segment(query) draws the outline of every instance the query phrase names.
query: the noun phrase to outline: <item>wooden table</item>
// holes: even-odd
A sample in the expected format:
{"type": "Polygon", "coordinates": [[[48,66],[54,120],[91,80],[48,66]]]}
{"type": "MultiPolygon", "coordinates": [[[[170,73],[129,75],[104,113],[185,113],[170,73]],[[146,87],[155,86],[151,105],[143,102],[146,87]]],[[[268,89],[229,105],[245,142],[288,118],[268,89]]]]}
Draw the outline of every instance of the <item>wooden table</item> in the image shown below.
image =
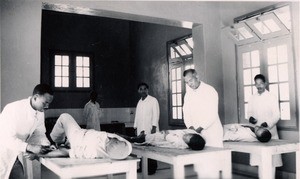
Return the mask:
{"type": "Polygon", "coordinates": [[[300,173],[299,175],[300,167],[300,158],[299,143],[295,142],[292,142],[284,140],[274,140],[272,139],[271,141],[267,143],[255,142],[224,142],[224,147],[236,152],[246,153],[260,155],[261,159],[261,162],[259,166],[259,178],[262,179],[271,179],[272,177],[272,155],[279,154],[287,153],[296,152],[296,171],[297,179],[300,179],[300,173]]]}
{"type": "MultiPolygon", "coordinates": [[[[133,145],[133,149],[132,154],[142,157],[142,166],[143,178],[148,178],[148,169],[147,162],[148,158],[149,158],[166,163],[173,165],[173,179],[181,179],[185,178],[184,165],[197,164],[203,166],[202,170],[205,170],[205,167],[215,167],[217,172],[222,171],[222,178],[227,179],[232,178],[231,159],[231,150],[219,148],[207,147],[203,150],[199,151],[195,151],[187,149],[175,149],[158,147],[150,146],[141,146],[133,145]]],[[[201,173],[201,171],[196,171],[197,173],[201,173]]]]}
{"type": "Polygon", "coordinates": [[[56,174],[61,178],[65,179],[81,177],[90,177],[104,175],[109,175],[110,179],[113,176],[110,174],[121,173],[126,173],[126,179],[137,179],[137,163],[139,159],[131,157],[127,157],[127,159],[122,160],[100,159],[82,159],[60,158],[39,158],[40,163],[42,164],[56,174]]]}

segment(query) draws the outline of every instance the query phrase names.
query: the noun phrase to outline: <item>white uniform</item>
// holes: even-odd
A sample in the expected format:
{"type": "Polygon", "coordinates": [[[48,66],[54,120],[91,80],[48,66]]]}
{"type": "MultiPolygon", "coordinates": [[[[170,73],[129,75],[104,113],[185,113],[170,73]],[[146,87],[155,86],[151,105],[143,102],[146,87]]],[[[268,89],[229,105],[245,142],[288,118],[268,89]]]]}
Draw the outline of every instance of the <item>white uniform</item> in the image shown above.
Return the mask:
{"type": "Polygon", "coordinates": [[[83,111],[84,118],[86,122],[86,128],[89,129],[94,129],[98,131],[100,131],[100,123],[101,111],[100,106],[98,102],[92,103],[94,102],[89,101],[85,106],[84,109],[84,113],[83,111]]]}
{"type": "Polygon", "coordinates": [[[206,146],[223,147],[223,129],[219,118],[218,109],[218,95],[215,89],[211,86],[203,82],[201,82],[200,86],[194,90],[187,86],[188,89],[185,95],[184,100],[183,113],[184,111],[184,122],[187,128],[189,128],[192,126],[196,129],[201,126],[203,129],[201,133],[202,137],[206,140],[206,146]]]}
{"type": "MultiPolygon", "coordinates": [[[[266,91],[261,94],[257,93],[251,96],[248,103],[248,117],[253,117],[258,120],[257,121],[256,125],[260,125],[265,122],[268,124],[268,128],[270,131],[272,135],[272,139],[279,139],[276,124],[278,122],[280,115],[278,104],[278,101],[275,96],[270,93],[269,91],[265,90],[266,91]]],[[[282,166],[282,162],[281,155],[273,155],[273,167],[282,166]]],[[[250,160],[250,165],[255,166],[259,164],[260,159],[255,155],[251,155],[250,160]]]]}
{"type": "Polygon", "coordinates": [[[195,131],[190,129],[186,129],[180,130],[167,130],[167,135],[165,131],[161,131],[153,134],[150,134],[146,135],[145,140],[145,142],[155,146],[169,148],[174,148],[183,149],[188,148],[188,145],[184,142],[183,137],[186,134],[199,134],[195,131]]]}
{"type": "Polygon", "coordinates": [[[226,141],[244,141],[251,142],[258,141],[254,132],[252,132],[250,128],[246,127],[244,127],[240,124],[228,124],[224,125],[224,135],[223,140],[226,141]]]}
{"type": "Polygon", "coordinates": [[[46,130],[44,124],[44,112],[40,112],[33,109],[30,104],[30,96],[29,98],[13,102],[5,106],[0,116],[0,164],[0,179],[7,179],[9,176],[14,163],[18,155],[22,153],[22,152],[26,152],[26,148],[28,144],[27,141],[31,136],[34,132],[34,135],[40,137],[36,137],[35,143],[42,145],[51,145],[45,135],[46,130]]]}
{"type": "Polygon", "coordinates": [[[141,131],[144,131],[146,135],[147,134],[151,134],[151,132],[152,126],[156,126],[156,131],[159,131],[159,126],[158,124],[160,112],[159,109],[159,105],[157,99],[149,95],[143,100],[141,98],[138,103],[136,108],[136,112],[134,124],[134,128],[137,128],[137,134],[139,135],[141,131]]]}

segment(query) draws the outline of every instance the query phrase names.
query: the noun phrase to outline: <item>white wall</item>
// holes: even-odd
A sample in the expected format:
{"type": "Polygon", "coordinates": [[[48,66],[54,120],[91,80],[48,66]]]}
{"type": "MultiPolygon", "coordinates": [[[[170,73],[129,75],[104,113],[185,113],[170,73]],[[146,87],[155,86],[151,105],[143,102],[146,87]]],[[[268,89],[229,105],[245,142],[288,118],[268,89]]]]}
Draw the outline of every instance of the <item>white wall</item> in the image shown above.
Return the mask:
{"type": "Polygon", "coordinates": [[[1,73],[1,97],[2,107],[4,107],[7,103],[24,98],[32,94],[33,87],[40,82],[40,55],[41,13],[41,4],[36,2],[14,1],[2,1],[1,8],[2,12],[1,17],[1,73]]]}
{"type": "MultiPolygon", "coordinates": [[[[1,83],[2,85],[1,80],[1,70],[2,72],[1,68],[2,64],[1,66],[1,38],[2,40],[1,35],[1,28],[2,24],[1,26],[2,22],[2,19],[0,22],[0,111],[2,109],[1,104],[1,89],[2,89],[1,85],[2,87],[1,83]]],[[[0,16],[2,16],[2,4],[1,6],[2,2],[1,0],[0,3],[0,16]]]]}

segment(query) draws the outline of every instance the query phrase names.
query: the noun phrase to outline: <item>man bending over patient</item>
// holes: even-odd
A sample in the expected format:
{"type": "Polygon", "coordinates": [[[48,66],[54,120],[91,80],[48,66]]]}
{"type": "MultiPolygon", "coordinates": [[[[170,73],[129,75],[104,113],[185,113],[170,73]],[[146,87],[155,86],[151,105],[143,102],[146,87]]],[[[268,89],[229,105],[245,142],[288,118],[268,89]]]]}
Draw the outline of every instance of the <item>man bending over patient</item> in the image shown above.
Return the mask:
{"type": "Polygon", "coordinates": [[[196,130],[188,129],[184,129],[182,130],[166,130],[151,134],[143,134],[136,137],[124,137],[131,142],[142,143],[144,143],[149,144],[160,147],[173,148],[178,148],[180,149],[189,148],[193,150],[201,150],[203,149],[205,145],[205,141],[200,134],[195,131],[196,130]]]}
{"type": "Polygon", "coordinates": [[[224,135],[223,140],[226,141],[249,141],[247,142],[259,141],[264,143],[270,141],[270,140],[272,137],[271,133],[270,132],[267,128],[260,126],[253,126],[245,124],[226,124],[228,125],[224,125],[224,135]]]}
{"type": "Polygon", "coordinates": [[[71,115],[65,113],[61,114],[53,128],[53,129],[50,135],[52,140],[56,143],[60,145],[65,143],[66,136],[70,145],[70,149],[64,148],[60,148],[57,150],[52,151],[47,154],[42,156],[49,157],[69,156],[72,158],[101,158],[122,159],[126,158],[132,151],[132,147],[130,143],[123,138],[115,134],[105,132],[101,131],[97,131],[93,129],[82,129],[77,123],[71,115]]]}

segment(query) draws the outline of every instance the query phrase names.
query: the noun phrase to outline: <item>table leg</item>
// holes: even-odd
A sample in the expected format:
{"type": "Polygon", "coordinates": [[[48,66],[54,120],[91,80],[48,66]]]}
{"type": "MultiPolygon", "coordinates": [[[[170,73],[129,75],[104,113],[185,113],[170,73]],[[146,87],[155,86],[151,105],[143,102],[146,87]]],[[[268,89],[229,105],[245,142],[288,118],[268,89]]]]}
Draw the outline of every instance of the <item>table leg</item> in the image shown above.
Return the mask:
{"type": "Polygon", "coordinates": [[[262,179],[272,179],[274,177],[273,174],[272,158],[272,154],[268,153],[268,152],[263,150],[260,155],[261,159],[261,164],[259,166],[259,178],[262,179]]]}
{"type": "Polygon", "coordinates": [[[225,179],[231,179],[232,177],[232,170],[231,155],[231,151],[225,151],[227,152],[223,152],[223,158],[222,173],[222,178],[225,179]]]}
{"type": "Polygon", "coordinates": [[[135,162],[131,162],[129,166],[129,170],[130,171],[126,172],[126,179],[137,179],[137,163],[135,162]]]}
{"type": "MultiPolygon", "coordinates": [[[[296,151],[296,179],[300,179],[300,150],[299,152],[300,148],[298,151],[296,151]]],[[[299,146],[300,147],[300,143],[299,146]]]]}
{"type": "Polygon", "coordinates": [[[148,178],[148,158],[146,157],[142,157],[142,171],[143,179],[144,179],[148,178]]]}
{"type": "Polygon", "coordinates": [[[174,161],[173,166],[173,175],[174,179],[181,179],[185,178],[185,176],[184,165],[179,161],[174,161]]]}

